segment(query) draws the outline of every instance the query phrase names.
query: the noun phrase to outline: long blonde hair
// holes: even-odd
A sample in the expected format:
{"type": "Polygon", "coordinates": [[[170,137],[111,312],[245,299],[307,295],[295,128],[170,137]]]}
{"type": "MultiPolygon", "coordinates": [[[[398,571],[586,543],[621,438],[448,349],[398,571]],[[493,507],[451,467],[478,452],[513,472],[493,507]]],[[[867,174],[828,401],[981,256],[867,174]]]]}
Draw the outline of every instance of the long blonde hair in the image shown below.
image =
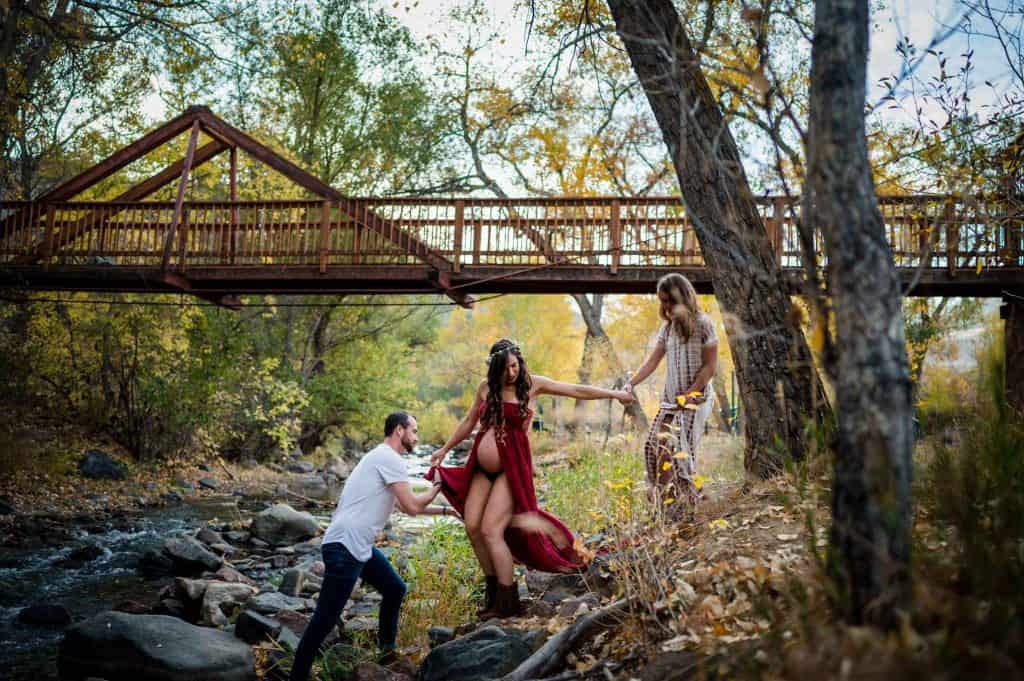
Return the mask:
{"type": "Polygon", "coordinates": [[[688,341],[696,330],[697,320],[700,310],[698,304],[697,294],[691,282],[684,275],[677,273],[673,273],[663,276],[657,283],[657,293],[667,295],[668,303],[660,301],[659,316],[670,324],[671,328],[684,341],[688,341]],[[687,313],[675,319],[671,315],[672,306],[682,304],[687,313]]]}

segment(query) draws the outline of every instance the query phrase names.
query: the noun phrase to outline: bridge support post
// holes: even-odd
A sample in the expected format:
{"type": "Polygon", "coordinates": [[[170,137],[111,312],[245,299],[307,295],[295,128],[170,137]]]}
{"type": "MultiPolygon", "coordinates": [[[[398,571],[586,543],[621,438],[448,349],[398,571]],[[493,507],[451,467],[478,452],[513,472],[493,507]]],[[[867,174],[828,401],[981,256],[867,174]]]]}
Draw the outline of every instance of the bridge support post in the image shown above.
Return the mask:
{"type": "Polygon", "coordinates": [[[1018,413],[1024,415],[1024,297],[1013,296],[1005,298],[1001,311],[1001,315],[1005,321],[1005,392],[1008,405],[1018,413]]]}

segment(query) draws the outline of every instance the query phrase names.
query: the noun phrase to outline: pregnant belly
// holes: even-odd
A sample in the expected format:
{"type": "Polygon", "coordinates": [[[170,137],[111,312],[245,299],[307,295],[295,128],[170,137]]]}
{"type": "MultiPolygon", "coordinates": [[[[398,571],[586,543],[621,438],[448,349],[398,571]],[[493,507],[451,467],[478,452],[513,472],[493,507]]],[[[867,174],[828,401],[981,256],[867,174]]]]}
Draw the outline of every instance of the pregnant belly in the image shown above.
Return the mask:
{"type": "Polygon", "coordinates": [[[477,454],[477,464],[485,471],[491,473],[497,473],[503,470],[499,452],[493,429],[489,429],[485,434],[478,445],[477,454]]]}

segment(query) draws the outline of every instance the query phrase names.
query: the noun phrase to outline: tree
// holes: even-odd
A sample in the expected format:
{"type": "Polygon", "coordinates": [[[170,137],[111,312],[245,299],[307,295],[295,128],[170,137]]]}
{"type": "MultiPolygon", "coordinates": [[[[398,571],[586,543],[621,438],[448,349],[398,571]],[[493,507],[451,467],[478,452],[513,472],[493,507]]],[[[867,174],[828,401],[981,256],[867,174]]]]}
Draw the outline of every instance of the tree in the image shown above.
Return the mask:
{"type": "MultiPolygon", "coordinates": [[[[479,2],[471,2],[452,14],[464,27],[459,51],[451,52],[435,43],[434,54],[445,81],[440,99],[448,112],[448,135],[461,143],[461,154],[469,153],[465,165],[428,192],[485,190],[500,198],[509,198],[505,180],[492,170],[492,163],[511,170],[514,183],[533,196],[580,196],[623,192],[637,196],[665,186],[668,172],[666,163],[648,158],[652,127],[638,112],[625,113],[633,98],[633,80],[621,59],[606,60],[607,55],[591,54],[599,82],[594,83],[576,73],[547,83],[544,64],[529,64],[514,81],[508,73],[488,73],[479,62],[482,52],[502,40],[497,32],[485,30],[488,14],[479,2]]],[[[604,294],[573,294],[587,331],[576,379],[590,382],[596,354],[601,359],[615,383],[624,384],[626,369],[604,327],[604,294]]],[[[627,414],[639,429],[646,428],[646,416],[637,404],[626,405],[627,414]]],[[[541,236],[526,233],[540,252],[545,250],[541,236]]],[[[542,33],[553,34],[549,27],[542,33]]]]}
{"type": "Polygon", "coordinates": [[[197,34],[199,27],[221,21],[228,11],[219,7],[215,0],[138,0],[132,3],[65,0],[44,3],[15,0],[0,4],[0,122],[0,198],[29,198],[90,163],[77,145],[82,134],[95,128],[98,119],[116,128],[133,132],[144,126],[138,112],[157,65],[152,55],[160,50],[207,52],[197,34]]]}
{"type": "Polygon", "coordinates": [[[886,238],[868,159],[864,114],[868,43],[868,0],[819,0],[816,9],[812,56],[808,158],[804,221],[824,234],[837,338],[841,339],[837,356],[836,393],[838,427],[828,562],[839,587],[840,609],[851,624],[871,622],[893,627],[897,622],[896,611],[911,601],[909,564],[911,545],[910,483],[912,462],[911,389],[901,310],[901,286],[886,238]]]}
{"type": "Polygon", "coordinates": [[[800,459],[806,450],[805,430],[809,422],[820,423],[827,408],[825,394],[765,230],[741,162],[739,151],[704,75],[692,45],[671,0],[608,0],[618,35],[625,46],[657,120],[674,166],[688,216],[693,221],[704,259],[712,275],[716,296],[729,322],[727,329],[745,413],[746,446],[745,463],[748,472],[765,477],[781,471],[786,453],[800,459]]]}

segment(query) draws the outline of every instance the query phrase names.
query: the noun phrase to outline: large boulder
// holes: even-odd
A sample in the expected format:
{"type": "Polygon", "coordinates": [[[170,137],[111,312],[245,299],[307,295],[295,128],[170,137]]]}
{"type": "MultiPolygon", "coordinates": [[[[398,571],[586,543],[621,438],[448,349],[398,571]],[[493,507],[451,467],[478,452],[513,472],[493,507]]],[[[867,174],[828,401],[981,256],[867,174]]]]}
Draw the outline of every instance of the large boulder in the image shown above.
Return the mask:
{"type": "Polygon", "coordinates": [[[289,490],[299,495],[313,499],[326,500],[332,496],[331,489],[324,477],[318,474],[308,474],[294,477],[292,480],[288,481],[287,486],[289,490]]]}
{"type": "Polygon", "coordinates": [[[215,582],[208,582],[203,597],[200,613],[200,624],[222,627],[229,623],[229,616],[233,615],[256,592],[256,588],[244,584],[215,582]]]}
{"type": "Polygon", "coordinates": [[[166,541],[163,546],[163,551],[173,560],[175,575],[190,576],[197,576],[206,571],[217,571],[223,563],[223,558],[212,552],[200,542],[193,538],[184,536],[174,538],[166,541]]]}
{"type": "Polygon", "coordinates": [[[99,450],[90,450],[85,452],[79,462],[79,471],[84,477],[92,479],[122,480],[126,477],[128,470],[126,465],[117,461],[107,454],[99,450]]]}
{"type": "Polygon", "coordinates": [[[98,677],[111,681],[198,681],[256,681],[255,661],[250,645],[221,630],[193,626],[176,618],[159,615],[134,615],[116,612],[105,612],[69,628],[59,646],[58,667],[61,679],[69,681],[98,677]]]}
{"type": "Polygon", "coordinates": [[[239,614],[235,624],[234,635],[238,638],[251,644],[258,644],[269,638],[274,641],[282,629],[282,624],[275,620],[250,610],[245,610],[239,614]]]}
{"type": "Polygon", "coordinates": [[[497,627],[486,626],[468,636],[437,646],[425,657],[418,671],[417,681],[482,681],[501,677],[515,669],[532,654],[531,645],[521,637],[510,634],[497,627]]]}
{"type": "Polygon", "coordinates": [[[294,544],[311,538],[316,535],[319,528],[317,521],[311,514],[299,512],[286,504],[277,504],[257,514],[254,518],[250,529],[253,536],[275,546],[294,544]]]}
{"type": "Polygon", "coordinates": [[[301,610],[310,608],[308,599],[290,596],[277,592],[264,592],[253,597],[248,603],[248,607],[262,614],[273,614],[283,610],[301,610]]]}

